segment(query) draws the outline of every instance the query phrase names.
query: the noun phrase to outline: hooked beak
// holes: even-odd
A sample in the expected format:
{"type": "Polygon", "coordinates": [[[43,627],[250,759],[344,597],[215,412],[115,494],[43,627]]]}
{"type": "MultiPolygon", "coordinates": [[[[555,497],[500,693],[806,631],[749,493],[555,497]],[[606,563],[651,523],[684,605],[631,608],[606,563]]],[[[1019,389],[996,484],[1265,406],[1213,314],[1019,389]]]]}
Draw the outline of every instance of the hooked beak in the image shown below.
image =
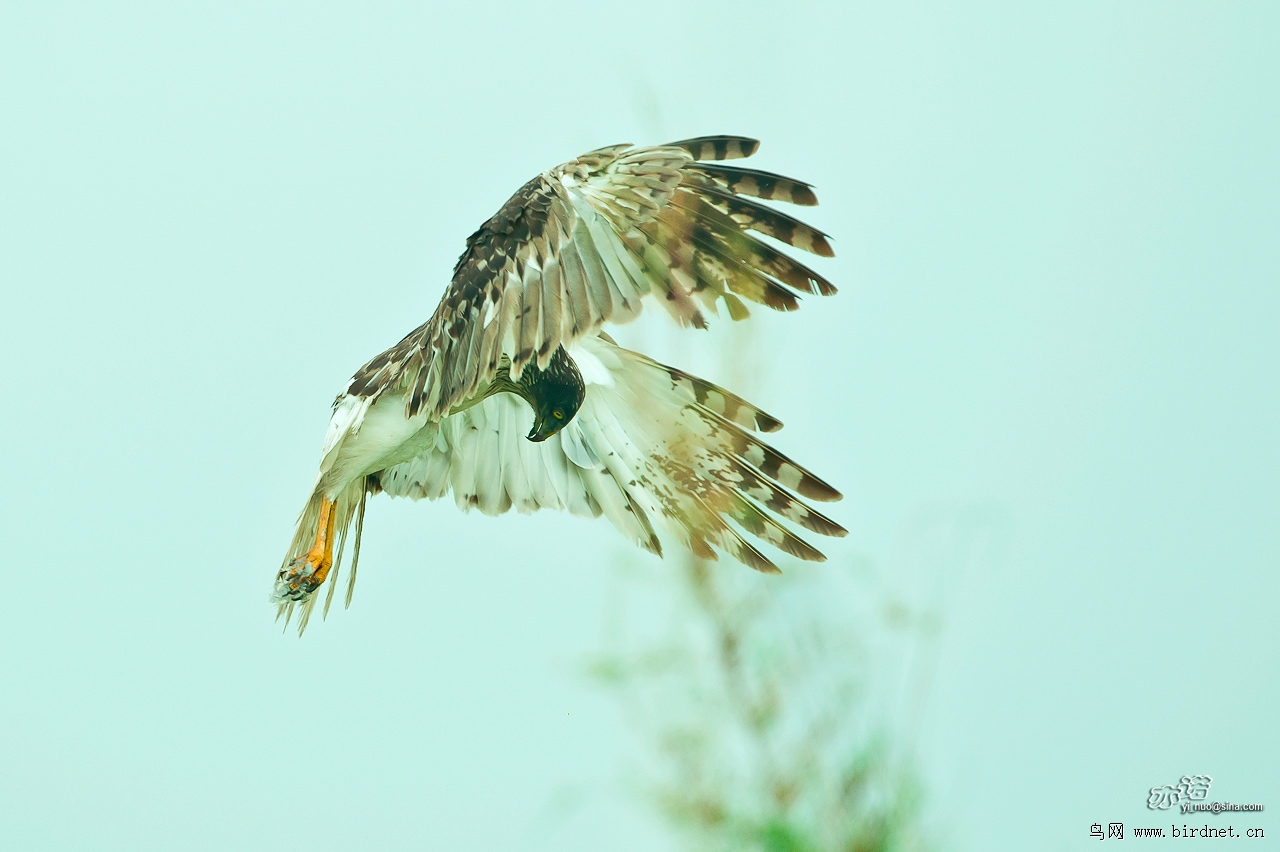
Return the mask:
{"type": "Polygon", "coordinates": [[[527,437],[528,441],[539,443],[544,441],[558,431],[553,425],[546,422],[539,418],[535,422],[527,437]]]}

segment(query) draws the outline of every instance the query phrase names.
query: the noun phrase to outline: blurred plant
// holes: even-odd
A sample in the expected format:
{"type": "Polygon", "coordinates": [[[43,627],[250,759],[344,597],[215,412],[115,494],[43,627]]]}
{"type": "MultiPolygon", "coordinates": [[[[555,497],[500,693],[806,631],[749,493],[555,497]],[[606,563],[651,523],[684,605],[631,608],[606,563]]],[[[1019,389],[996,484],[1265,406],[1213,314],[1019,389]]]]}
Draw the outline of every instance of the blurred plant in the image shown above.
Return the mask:
{"type": "MultiPolygon", "coordinates": [[[[684,592],[671,608],[669,625],[654,637],[625,636],[625,613],[614,613],[611,644],[635,647],[602,655],[590,666],[594,679],[616,692],[631,719],[655,748],[648,755],[643,786],[660,810],[700,850],[759,850],[763,852],[867,852],[926,848],[918,824],[920,797],[917,784],[871,716],[867,700],[867,655],[849,628],[849,613],[829,618],[831,585],[801,578],[764,577],[688,557],[679,573],[684,592]]],[[[643,611],[672,602],[671,583],[665,581],[643,611]]],[[[624,569],[631,577],[625,594],[629,604],[644,592],[634,582],[638,572],[624,569]]],[[[901,619],[906,609],[897,603],[890,607],[901,619]]]]}
{"type": "MultiPolygon", "coordinates": [[[[590,676],[617,696],[632,723],[652,747],[642,755],[642,790],[698,852],[906,852],[928,848],[921,825],[921,792],[909,763],[935,669],[946,601],[943,586],[955,583],[978,525],[945,517],[927,523],[911,563],[933,556],[934,595],[915,606],[881,583],[866,559],[805,569],[766,578],[732,563],[709,563],[687,555],[641,568],[628,556],[616,563],[623,584],[607,623],[609,648],[589,665],[590,676]],[[899,683],[888,713],[909,720],[891,733],[872,706],[869,693],[873,661],[899,683]],[[842,581],[862,579],[857,595],[843,594],[842,581]],[[887,632],[907,641],[891,650],[881,642],[887,632]],[[869,655],[863,644],[869,637],[877,643],[869,655]]],[[[759,345],[757,323],[732,323],[711,332],[721,334],[717,346],[691,351],[689,334],[662,334],[638,324],[617,330],[620,339],[647,351],[657,343],[665,343],[679,363],[695,363],[698,353],[719,352],[712,378],[752,398],[778,361],[771,347],[759,345]]],[[[641,76],[635,96],[636,117],[654,138],[674,138],[663,123],[660,98],[641,76]]]]}

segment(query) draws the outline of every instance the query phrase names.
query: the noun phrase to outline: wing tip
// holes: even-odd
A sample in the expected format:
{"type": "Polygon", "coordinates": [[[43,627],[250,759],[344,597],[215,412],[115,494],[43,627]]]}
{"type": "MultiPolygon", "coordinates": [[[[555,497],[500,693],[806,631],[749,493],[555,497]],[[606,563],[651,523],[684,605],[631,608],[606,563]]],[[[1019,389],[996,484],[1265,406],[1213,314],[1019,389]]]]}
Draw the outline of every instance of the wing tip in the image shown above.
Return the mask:
{"type": "Polygon", "coordinates": [[[732,135],[711,135],[692,138],[669,143],[669,147],[678,147],[684,149],[695,161],[740,159],[752,156],[758,149],[760,144],[759,140],[748,137],[732,135]]]}
{"type": "Polygon", "coordinates": [[[815,193],[810,185],[796,181],[794,186],[791,190],[791,195],[790,202],[798,206],[818,206],[819,202],[815,193]]]}
{"type": "Polygon", "coordinates": [[[843,499],[842,493],[830,485],[805,471],[805,475],[799,483],[796,489],[801,496],[821,502],[836,502],[843,499]]]}
{"type": "Polygon", "coordinates": [[[783,428],[784,423],[776,418],[756,408],[755,413],[755,421],[756,427],[760,432],[767,433],[773,433],[779,431],[783,428]]]}

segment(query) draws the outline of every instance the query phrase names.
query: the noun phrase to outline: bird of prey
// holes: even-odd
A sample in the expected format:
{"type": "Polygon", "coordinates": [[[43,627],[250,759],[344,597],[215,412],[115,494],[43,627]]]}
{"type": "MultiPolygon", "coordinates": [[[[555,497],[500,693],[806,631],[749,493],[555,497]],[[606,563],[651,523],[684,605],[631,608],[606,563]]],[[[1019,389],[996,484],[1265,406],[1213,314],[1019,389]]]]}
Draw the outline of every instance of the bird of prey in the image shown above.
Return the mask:
{"type": "Polygon", "coordinates": [[[782,422],[720,387],[617,345],[603,326],[631,322],[647,306],[659,308],[684,327],[704,328],[720,302],[734,321],[748,315],[744,300],[787,312],[798,307],[798,291],[827,296],[836,292],[831,282],[756,234],[823,257],[834,254],[824,234],[759,200],[816,205],[810,185],[772,173],[722,163],[754,154],[758,141],[736,136],[711,136],[638,149],[625,143],[590,152],[532,178],[471,236],[432,318],[359,369],[335,402],[315,483],[275,583],[273,598],[282,614],[301,606],[304,628],[321,586],[329,579],[328,610],[348,529],[355,522],[355,542],[347,594],[349,605],[368,495],[438,499],[452,492],[459,507],[489,514],[559,508],[587,518],[603,515],[636,545],[661,556],[660,530],[702,558],[715,559],[717,549],[762,572],[779,569],[745,537],[745,533],[804,560],[821,561],[824,556],[780,521],[786,520],[818,534],[842,536],[846,530],[801,500],[837,501],[839,492],[761,440],[782,422]]]}

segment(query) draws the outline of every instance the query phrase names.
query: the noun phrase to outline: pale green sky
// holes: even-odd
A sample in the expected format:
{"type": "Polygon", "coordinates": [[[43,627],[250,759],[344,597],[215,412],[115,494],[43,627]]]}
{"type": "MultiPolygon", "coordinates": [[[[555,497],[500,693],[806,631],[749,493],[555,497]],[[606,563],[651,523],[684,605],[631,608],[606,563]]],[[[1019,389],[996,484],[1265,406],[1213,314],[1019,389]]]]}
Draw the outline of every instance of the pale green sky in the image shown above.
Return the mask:
{"type": "MultiPolygon", "coordinates": [[[[312,476],[331,400],[353,370],[430,314],[467,235],[532,174],[593,147],[729,131],[763,138],[757,165],[813,181],[824,204],[809,217],[834,237],[838,258],[821,266],[842,294],[760,322],[762,370],[744,390],[788,425],[776,442],[846,492],[831,514],[851,529],[822,572],[863,553],[888,570],[904,596],[943,604],[947,621],[918,741],[930,816],[952,849],[1084,849],[1090,822],[1160,825],[1183,818],[1146,811],[1146,790],[1192,772],[1213,775],[1216,798],[1280,808],[1277,629],[1280,510],[1280,286],[1280,8],[1273,4],[745,4],[649,2],[436,8],[410,4],[10,4],[0,13],[0,341],[9,388],[0,430],[5,481],[0,649],[0,845],[16,849],[660,849],[668,837],[625,788],[628,735],[610,704],[577,673],[602,636],[612,559],[626,544],[607,524],[551,515],[488,519],[441,504],[371,502],[356,605],[298,638],[274,625],[266,594],[312,476]],[[961,572],[924,567],[909,555],[926,518],[971,510],[1001,518],[1002,555],[961,572]]],[[[655,339],[655,352],[716,378],[718,334],[655,339]]],[[[1270,811],[1251,821],[1280,836],[1270,811]]]]}

